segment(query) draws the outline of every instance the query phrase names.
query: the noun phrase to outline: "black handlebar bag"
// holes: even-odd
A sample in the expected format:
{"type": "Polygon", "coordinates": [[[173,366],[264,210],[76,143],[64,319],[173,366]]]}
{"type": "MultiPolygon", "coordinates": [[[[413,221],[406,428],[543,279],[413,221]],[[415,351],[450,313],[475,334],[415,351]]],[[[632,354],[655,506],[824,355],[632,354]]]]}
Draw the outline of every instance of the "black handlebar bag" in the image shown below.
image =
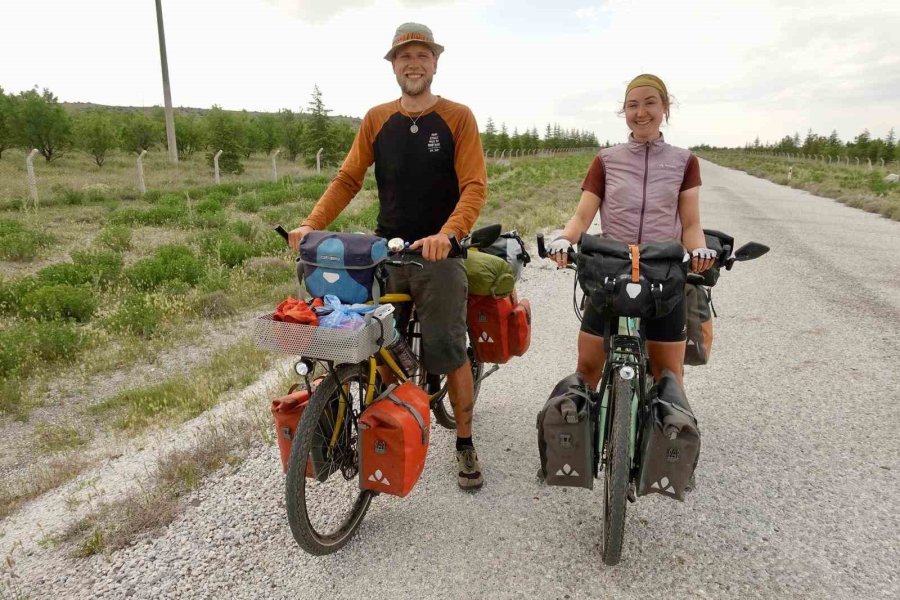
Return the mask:
{"type": "Polygon", "coordinates": [[[689,264],[689,256],[679,242],[660,242],[632,245],[590,234],[583,234],[579,243],[577,262],[579,283],[595,309],[599,311],[607,310],[618,316],[649,318],[659,318],[671,313],[683,296],[689,264]]]}

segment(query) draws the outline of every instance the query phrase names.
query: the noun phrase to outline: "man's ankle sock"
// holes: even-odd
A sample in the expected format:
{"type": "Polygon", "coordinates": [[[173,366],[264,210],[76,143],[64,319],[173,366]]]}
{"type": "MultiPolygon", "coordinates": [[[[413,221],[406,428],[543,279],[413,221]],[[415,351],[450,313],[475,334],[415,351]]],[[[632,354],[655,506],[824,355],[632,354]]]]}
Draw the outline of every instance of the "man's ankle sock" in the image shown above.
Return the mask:
{"type": "Polygon", "coordinates": [[[463,438],[464,437],[456,437],[456,450],[459,451],[463,450],[465,447],[474,448],[471,436],[463,438]]]}

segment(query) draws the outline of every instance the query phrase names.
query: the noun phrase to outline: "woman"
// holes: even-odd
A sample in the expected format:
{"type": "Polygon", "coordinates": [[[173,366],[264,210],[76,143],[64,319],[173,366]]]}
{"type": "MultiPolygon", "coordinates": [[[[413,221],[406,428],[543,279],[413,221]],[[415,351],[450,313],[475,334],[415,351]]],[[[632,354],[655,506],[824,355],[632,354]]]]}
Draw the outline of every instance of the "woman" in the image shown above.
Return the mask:
{"type": "MultiPolygon", "coordinates": [[[[687,150],[666,144],[660,130],[663,119],[669,122],[670,98],[664,83],[655,75],[643,74],[632,80],[627,87],[622,110],[631,133],[627,143],[603,149],[594,160],[583,183],[579,205],[560,236],[549,245],[549,252],[560,267],[566,265],[566,253],[588,228],[599,209],[603,236],[628,244],[680,240],[692,256],[690,268],[695,272],[705,271],[714,265],[715,253],[705,247],[705,238],[700,222],[699,199],[700,174],[698,159],[687,150]]],[[[686,339],[686,313],[683,299],[669,315],[654,319],[645,319],[643,324],[653,375],[658,380],[665,369],[671,371],[681,382],[686,339]]],[[[606,358],[603,339],[604,321],[610,320],[615,331],[616,316],[601,313],[588,302],[578,339],[578,371],[593,389],[598,385],[606,358]]]]}

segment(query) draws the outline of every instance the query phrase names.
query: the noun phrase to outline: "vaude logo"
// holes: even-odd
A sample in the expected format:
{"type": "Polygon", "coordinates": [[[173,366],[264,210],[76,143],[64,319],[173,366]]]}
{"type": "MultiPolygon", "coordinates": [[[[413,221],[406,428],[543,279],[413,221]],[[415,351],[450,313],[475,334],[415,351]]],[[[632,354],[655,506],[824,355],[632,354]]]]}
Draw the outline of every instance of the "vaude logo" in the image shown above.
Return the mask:
{"type": "Polygon", "coordinates": [[[389,486],[390,484],[387,479],[380,470],[376,470],[375,473],[369,476],[368,481],[379,483],[389,486]]]}
{"type": "Polygon", "coordinates": [[[564,476],[579,477],[578,472],[573,469],[569,464],[565,464],[561,469],[556,472],[556,476],[564,476]]]}
{"type": "Polygon", "coordinates": [[[488,332],[482,332],[481,336],[480,336],[478,341],[481,343],[494,343],[494,340],[486,333],[488,332]]]}
{"type": "Polygon", "coordinates": [[[667,450],[666,457],[667,462],[672,463],[678,462],[680,459],[680,450],[677,448],[671,448],[667,450]]]}
{"type": "Polygon", "coordinates": [[[662,477],[660,481],[655,482],[651,485],[651,489],[663,490],[667,492],[674,493],[675,491],[674,487],[670,485],[670,483],[667,477],[662,477]]]}
{"type": "Polygon", "coordinates": [[[382,440],[376,440],[375,446],[375,450],[376,454],[384,454],[386,451],[386,445],[384,441],[382,440]]]}
{"type": "Polygon", "coordinates": [[[640,284],[634,283],[633,282],[626,284],[626,292],[630,298],[634,299],[638,297],[642,292],[642,288],[640,284]]]}

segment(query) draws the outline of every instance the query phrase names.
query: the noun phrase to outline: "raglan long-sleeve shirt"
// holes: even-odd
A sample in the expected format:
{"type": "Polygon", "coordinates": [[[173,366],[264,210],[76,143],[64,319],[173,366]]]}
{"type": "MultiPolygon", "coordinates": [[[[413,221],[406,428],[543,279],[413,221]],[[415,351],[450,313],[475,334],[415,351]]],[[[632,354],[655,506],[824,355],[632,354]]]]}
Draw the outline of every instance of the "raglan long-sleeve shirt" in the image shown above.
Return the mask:
{"type": "Polygon", "coordinates": [[[486,199],[486,172],[481,141],[474,115],[468,107],[440,97],[432,108],[415,118],[416,132],[410,131],[414,120],[401,108],[399,99],[374,107],[365,116],[351,148],[339,172],[304,222],[316,229],[323,229],[334,220],[361,188],[367,169],[374,163],[380,205],[375,234],[385,237],[399,237],[411,242],[440,232],[454,235],[459,239],[469,232],[477,219],[486,199]]]}

